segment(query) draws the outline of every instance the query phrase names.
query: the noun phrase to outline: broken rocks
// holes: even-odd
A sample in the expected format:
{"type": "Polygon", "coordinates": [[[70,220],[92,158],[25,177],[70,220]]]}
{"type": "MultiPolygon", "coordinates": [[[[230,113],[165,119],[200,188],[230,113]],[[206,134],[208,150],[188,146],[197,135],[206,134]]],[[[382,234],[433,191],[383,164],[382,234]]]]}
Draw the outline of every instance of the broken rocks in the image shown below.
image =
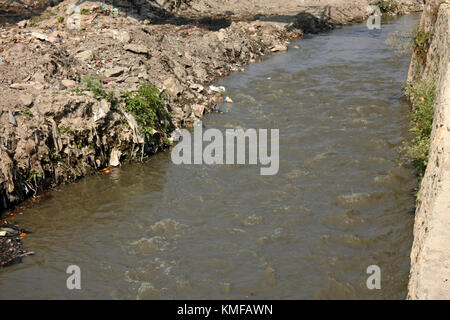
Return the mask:
{"type": "Polygon", "coordinates": [[[125,68],[121,67],[113,67],[115,68],[107,69],[104,74],[108,78],[113,77],[117,77],[123,74],[125,70],[125,68]]]}
{"type": "Polygon", "coordinates": [[[138,54],[148,54],[149,51],[148,51],[147,47],[143,46],[144,45],[134,44],[128,44],[124,46],[124,48],[127,52],[128,51],[138,54]]]}

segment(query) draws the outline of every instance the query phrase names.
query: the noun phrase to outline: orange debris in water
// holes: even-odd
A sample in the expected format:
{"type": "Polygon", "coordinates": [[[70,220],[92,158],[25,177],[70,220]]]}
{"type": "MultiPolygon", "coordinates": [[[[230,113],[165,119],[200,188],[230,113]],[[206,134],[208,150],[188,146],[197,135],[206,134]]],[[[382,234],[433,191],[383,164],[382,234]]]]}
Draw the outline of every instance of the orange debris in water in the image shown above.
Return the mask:
{"type": "Polygon", "coordinates": [[[28,234],[24,233],[21,233],[20,236],[22,237],[24,237],[28,234]]]}

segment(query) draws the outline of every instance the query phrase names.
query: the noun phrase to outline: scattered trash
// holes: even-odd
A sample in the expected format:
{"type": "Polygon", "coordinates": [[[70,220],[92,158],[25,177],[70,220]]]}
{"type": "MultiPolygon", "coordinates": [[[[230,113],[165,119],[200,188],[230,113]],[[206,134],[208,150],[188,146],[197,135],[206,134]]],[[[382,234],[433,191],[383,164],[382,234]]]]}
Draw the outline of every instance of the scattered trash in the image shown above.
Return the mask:
{"type": "Polygon", "coordinates": [[[101,3],[100,7],[101,5],[101,9],[106,10],[107,8],[107,6],[103,3],[101,3]]]}
{"type": "Polygon", "coordinates": [[[24,230],[20,229],[17,225],[11,224],[4,220],[0,220],[0,266],[5,266],[20,262],[22,257],[35,254],[32,251],[28,252],[23,249],[22,238],[29,234],[31,232],[24,230]]]}
{"type": "Polygon", "coordinates": [[[12,125],[17,126],[17,122],[12,111],[10,110],[8,110],[8,113],[9,121],[12,125]]]}
{"type": "Polygon", "coordinates": [[[231,104],[235,103],[234,102],[231,98],[227,96],[225,99],[225,102],[231,104]]]}
{"type": "Polygon", "coordinates": [[[122,154],[123,153],[119,150],[115,148],[113,148],[111,152],[109,165],[115,167],[120,165],[120,158],[122,154]]]}
{"type": "Polygon", "coordinates": [[[116,15],[119,14],[119,10],[117,8],[113,8],[112,12],[114,12],[112,13],[116,15]]]}
{"type": "Polygon", "coordinates": [[[294,45],[293,48],[297,49],[301,48],[297,45],[294,45]]]}
{"type": "Polygon", "coordinates": [[[94,112],[94,122],[96,122],[104,118],[106,115],[101,105],[99,105],[97,111],[98,112],[94,112]]]}
{"type": "Polygon", "coordinates": [[[0,57],[0,62],[4,62],[4,58],[0,57]]]}
{"type": "Polygon", "coordinates": [[[94,24],[98,24],[99,23],[97,19],[94,19],[93,22],[94,24]]]}
{"type": "Polygon", "coordinates": [[[93,14],[95,15],[90,16],[88,20],[88,23],[92,23],[96,18],[98,14],[93,14]]]}
{"type": "Polygon", "coordinates": [[[222,86],[218,87],[212,85],[208,87],[210,88],[209,89],[215,92],[222,93],[226,92],[226,88],[222,86]]]}

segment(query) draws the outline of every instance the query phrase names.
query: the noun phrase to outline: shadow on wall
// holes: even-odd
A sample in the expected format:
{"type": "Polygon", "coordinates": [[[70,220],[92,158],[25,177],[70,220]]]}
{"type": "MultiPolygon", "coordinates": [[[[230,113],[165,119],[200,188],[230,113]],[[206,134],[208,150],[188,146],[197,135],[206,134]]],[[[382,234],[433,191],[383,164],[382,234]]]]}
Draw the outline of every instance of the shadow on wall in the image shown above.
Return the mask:
{"type": "MultiPolygon", "coordinates": [[[[179,14],[183,8],[189,7],[192,0],[89,0],[92,2],[96,2],[108,4],[117,7],[130,16],[139,20],[149,19],[154,24],[162,24],[183,25],[190,24],[205,28],[212,31],[216,31],[222,28],[229,27],[233,21],[244,20],[241,18],[235,18],[233,12],[229,11],[222,15],[190,17],[179,14]]],[[[282,15],[266,16],[259,14],[249,16],[246,20],[256,20],[278,22],[290,23],[289,28],[301,29],[304,33],[315,33],[331,29],[332,24],[330,11],[332,10],[330,6],[321,7],[313,6],[305,6],[305,10],[296,15],[282,15]],[[320,10],[320,15],[314,15],[308,12],[312,9],[319,13],[318,7],[320,10]]],[[[0,0],[0,25],[8,23],[16,23],[24,19],[28,19],[34,16],[38,16],[49,7],[55,6],[64,0],[0,0]]],[[[79,5],[86,1],[82,0],[74,0],[72,3],[79,5]]]]}

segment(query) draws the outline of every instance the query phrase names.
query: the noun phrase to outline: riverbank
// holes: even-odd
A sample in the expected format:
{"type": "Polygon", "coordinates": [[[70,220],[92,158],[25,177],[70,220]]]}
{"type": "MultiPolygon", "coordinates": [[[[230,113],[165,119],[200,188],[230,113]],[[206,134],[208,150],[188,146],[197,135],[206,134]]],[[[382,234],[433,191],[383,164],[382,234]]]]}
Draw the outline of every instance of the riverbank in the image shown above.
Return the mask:
{"type": "Polygon", "coordinates": [[[449,212],[450,206],[450,54],[448,50],[450,46],[450,4],[442,1],[428,1],[426,8],[423,13],[419,28],[423,35],[430,35],[423,50],[415,50],[412,59],[409,74],[408,81],[412,86],[427,82],[432,83],[435,88],[436,94],[434,106],[434,113],[427,166],[419,191],[415,216],[414,239],[411,254],[411,268],[408,292],[408,299],[450,299],[450,253],[447,246],[450,241],[450,216],[449,212]]]}
{"type": "MultiPolygon", "coordinates": [[[[178,8],[170,0],[165,7],[158,3],[142,1],[137,7],[123,1],[114,6],[94,1],[83,2],[79,9],[81,15],[80,28],[70,29],[67,23],[70,17],[66,12],[71,2],[65,1],[37,14],[30,10],[30,19],[7,25],[0,30],[1,54],[0,70],[2,77],[0,85],[3,95],[0,105],[0,121],[5,124],[0,130],[0,198],[3,208],[7,209],[40,191],[70,182],[95,172],[109,173],[107,168],[135,159],[140,160],[170,146],[170,132],[174,127],[190,126],[206,113],[215,111],[217,104],[225,98],[207,87],[212,82],[257,61],[263,56],[287,50],[290,40],[298,38],[305,32],[317,32],[355,21],[362,21],[371,13],[367,9],[369,1],[306,1],[304,5],[294,5],[289,1],[282,1],[275,6],[269,1],[235,1],[225,6],[212,1],[197,0],[184,3],[178,8]],[[156,118],[152,118],[144,133],[142,128],[147,116],[129,107],[128,93],[136,92],[143,83],[150,83],[159,89],[156,118]]],[[[405,6],[402,12],[417,9],[421,6],[405,6]]],[[[150,98],[144,89],[141,97],[150,98]]]]}

